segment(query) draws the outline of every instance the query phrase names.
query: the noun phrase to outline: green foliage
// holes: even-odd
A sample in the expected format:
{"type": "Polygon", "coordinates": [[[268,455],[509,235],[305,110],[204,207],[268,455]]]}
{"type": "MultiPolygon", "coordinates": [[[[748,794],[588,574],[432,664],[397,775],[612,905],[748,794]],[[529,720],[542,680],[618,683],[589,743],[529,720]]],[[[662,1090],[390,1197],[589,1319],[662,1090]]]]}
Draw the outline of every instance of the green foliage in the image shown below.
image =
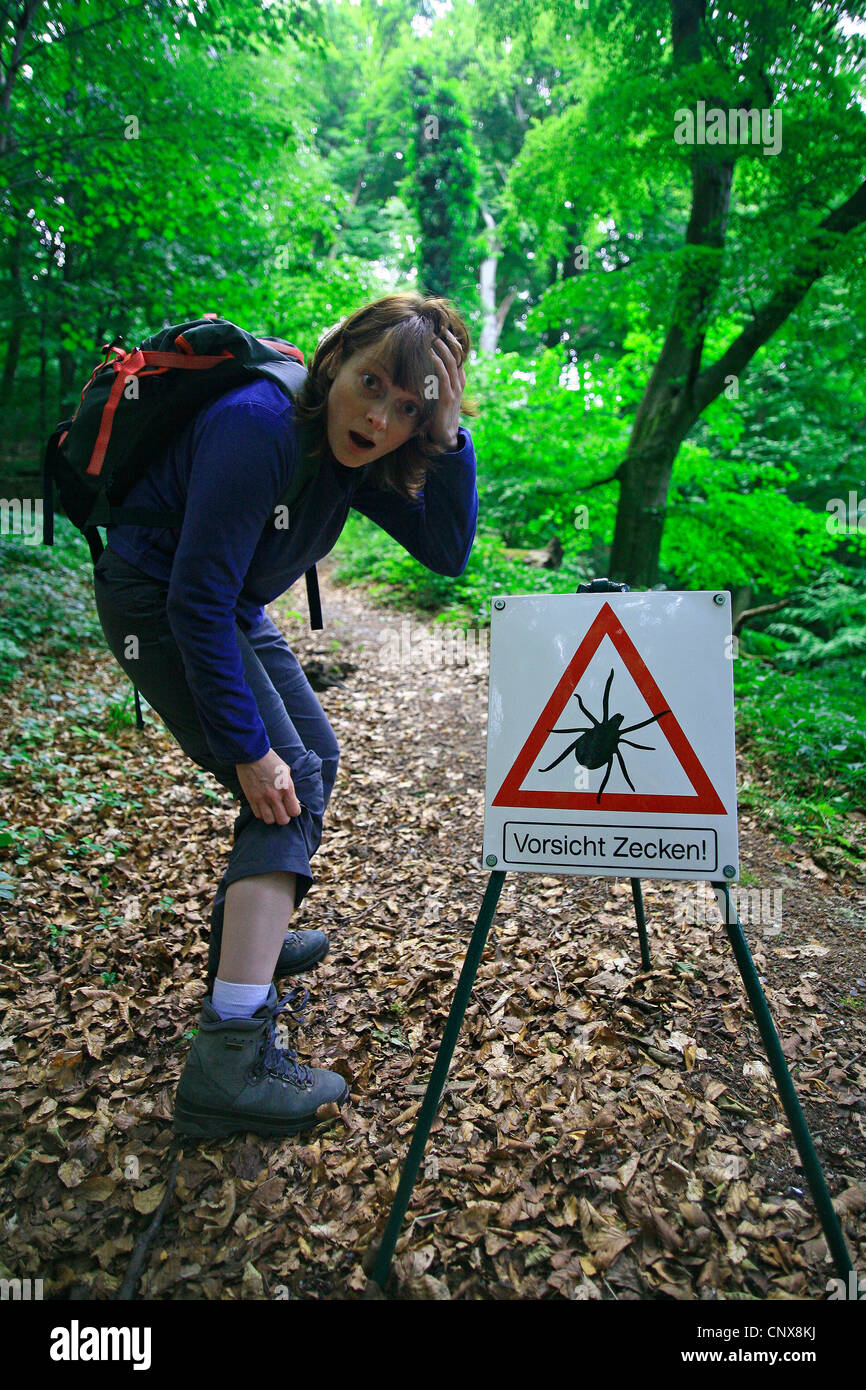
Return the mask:
{"type": "Polygon", "coordinates": [[[106,725],[109,735],[115,735],[121,728],[134,726],[136,722],[134,703],[134,692],[131,683],[123,696],[109,703],[106,710],[107,717],[106,725]]]}
{"type": "Polygon", "coordinates": [[[63,516],[56,516],[54,545],[28,544],[21,538],[10,535],[0,536],[0,583],[5,597],[0,614],[0,687],[17,677],[31,646],[36,645],[40,654],[48,661],[54,653],[104,640],[95,610],[92,587],[92,560],[85,540],[63,516]]]}
{"type": "Polygon", "coordinates": [[[588,367],[571,373],[573,389],[561,382],[563,367],[561,354],[551,350],[528,362],[515,354],[503,354],[494,359],[481,359],[473,368],[472,390],[480,402],[481,416],[469,424],[479,463],[479,487],[483,494],[483,521],[498,530],[508,547],[530,547],[544,544],[556,533],[569,556],[609,543],[613,525],[616,486],[591,487],[614,473],[627,439],[627,425],[601,403],[605,397],[619,403],[615,374],[588,367]],[[587,507],[588,518],[576,512],[580,505],[587,507]]]}
{"type": "MultiPolygon", "coordinates": [[[[811,302],[783,327],[753,361],[748,376],[739,384],[735,396],[721,395],[694,430],[694,438],[715,452],[721,442],[732,462],[746,467],[756,480],[767,470],[784,469],[783,483],[786,494],[826,517],[829,500],[835,496],[847,502],[849,491],[863,486],[862,436],[866,402],[866,380],[858,365],[866,350],[866,324],[843,286],[831,276],[812,292],[811,302]]],[[[845,543],[847,549],[866,554],[866,539],[849,534],[845,543]]]]}
{"type": "Polygon", "coordinates": [[[671,587],[702,588],[758,585],[775,593],[782,593],[814,574],[834,544],[821,517],[786,494],[785,484],[796,470],[751,465],[717,458],[689,442],[681,448],[676,464],[661,554],[663,569],[671,587]]]}
{"type": "Polygon", "coordinates": [[[783,670],[847,660],[866,652],[866,573],[842,566],[835,566],[821,573],[808,588],[798,593],[786,607],[783,617],[769,624],[768,633],[786,640],[792,644],[778,654],[777,663],[783,670]]]}
{"type": "Polygon", "coordinates": [[[460,625],[468,622],[485,626],[489,622],[491,597],[497,593],[572,592],[586,575],[576,559],[571,559],[558,571],[539,570],[509,559],[499,536],[480,530],[465,572],[456,578],[435,574],[414,560],[396,541],[384,534],[367,518],[352,512],[334,551],[337,582],[360,581],[369,584],[371,593],[378,601],[407,609],[418,608],[434,613],[444,622],[460,625]]]}
{"type": "Polygon", "coordinates": [[[314,343],[325,312],[333,314],[346,289],[358,289],[346,263],[311,276],[333,236],[332,183],[295,112],[285,61],[258,49],[268,39],[298,44],[322,48],[321,14],[308,0],[264,6],[222,5],[175,29],[171,6],[146,3],[149,44],[135,42],[135,26],[105,25],[110,0],[91,0],[85,16],[63,5],[53,43],[33,34],[27,64],[11,88],[12,102],[0,131],[13,145],[12,179],[0,203],[0,318],[17,326],[21,335],[12,426],[19,434],[42,434],[70,407],[95,364],[99,344],[119,333],[128,346],[167,323],[214,310],[254,327],[314,343]],[[40,392],[25,389],[38,375],[40,392]],[[64,34],[71,20],[77,32],[64,34]]]}
{"type": "Polygon", "coordinates": [[[863,862],[861,823],[854,816],[866,803],[866,729],[864,719],[862,662],[842,659],[806,673],[776,670],[760,660],[739,659],[735,665],[738,741],[763,772],[740,792],[740,805],[757,805],[787,836],[800,835],[830,849],[834,862],[863,862]]]}

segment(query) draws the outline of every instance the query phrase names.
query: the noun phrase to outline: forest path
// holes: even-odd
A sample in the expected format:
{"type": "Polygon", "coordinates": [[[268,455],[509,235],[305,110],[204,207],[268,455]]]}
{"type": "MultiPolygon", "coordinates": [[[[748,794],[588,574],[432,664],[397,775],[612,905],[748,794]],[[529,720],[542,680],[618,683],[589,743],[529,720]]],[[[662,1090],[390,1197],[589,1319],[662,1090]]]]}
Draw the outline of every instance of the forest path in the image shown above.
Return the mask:
{"type": "MultiPolygon", "coordinates": [[[[833,1271],[725,933],[715,922],[676,921],[677,884],[643,880],[654,970],[642,974],[629,882],[612,879],[512,874],[507,878],[396,1262],[398,1298],[824,1298],[833,1271]]],[[[312,887],[296,922],[329,931],[332,953],[311,978],[311,1018],[295,1044],[302,1058],[338,1068],[351,1081],[352,1103],[311,1134],[282,1142],[247,1136],[189,1146],[137,1294],[146,1299],[353,1297],[365,1286],[360,1260],[384,1220],[489,873],[481,864],[488,665],[388,664],[382,657],[428,620],[379,605],[361,588],[335,585],[328,560],[319,566],[325,631],[309,631],[301,583],[270,608],[305,667],[319,677],[338,662],[346,678],[319,693],[343,752],[312,887]]],[[[4,1265],[12,1276],[43,1277],[49,1297],[111,1297],[120,1287],[134,1244],[164,1196],[173,1095],[202,997],[209,901],[230,845],[231,807],[210,779],[185,759],[152,712],[143,734],[127,726],[110,743],[104,713],[124,683],[108,652],[96,649],[29,666],[0,700],[3,716],[27,754],[0,788],[10,824],[52,829],[17,860],[1,978],[7,1006],[0,1081],[4,1094],[4,1265]]],[[[744,925],[833,1196],[838,1198],[856,1268],[864,1268],[863,1238],[866,1021],[863,1014],[864,932],[858,884],[832,880],[801,846],[783,844],[750,814],[740,820],[742,869],[756,889],[782,891],[780,921],[744,925]]]]}

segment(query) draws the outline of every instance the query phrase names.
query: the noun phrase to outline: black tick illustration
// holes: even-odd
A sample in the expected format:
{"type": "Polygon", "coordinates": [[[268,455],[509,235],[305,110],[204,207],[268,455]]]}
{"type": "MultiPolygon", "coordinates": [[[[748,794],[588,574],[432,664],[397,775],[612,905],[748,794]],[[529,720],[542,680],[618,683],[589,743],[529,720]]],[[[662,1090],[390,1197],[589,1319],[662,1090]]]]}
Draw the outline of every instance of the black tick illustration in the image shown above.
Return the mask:
{"type": "Polygon", "coordinates": [[[656,751],[651,746],[638,744],[623,736],[670,714],[670,710],[664,710],[648,719],[622,729],[623,714],[609,715],[609,696],[614,674],[613,668],[606,683],[603,699],[603,716],[601,721],[597,720],[585,706],[579,694],[574,693],[582,711],[591,721],[591,726],[583,729],[566,728],[549,730],[549,732],[578,733],[579,737],[547,767],[537,769],[541,772],[547,772],[563,761],[573,751],[577,762],[588,769],[596,769],[607,763],[604,779],[596,797],[598,804],[610,776],[615,756],[630,788],[635,790],[619,749],[621,744],[650,751],[656,751]]]}

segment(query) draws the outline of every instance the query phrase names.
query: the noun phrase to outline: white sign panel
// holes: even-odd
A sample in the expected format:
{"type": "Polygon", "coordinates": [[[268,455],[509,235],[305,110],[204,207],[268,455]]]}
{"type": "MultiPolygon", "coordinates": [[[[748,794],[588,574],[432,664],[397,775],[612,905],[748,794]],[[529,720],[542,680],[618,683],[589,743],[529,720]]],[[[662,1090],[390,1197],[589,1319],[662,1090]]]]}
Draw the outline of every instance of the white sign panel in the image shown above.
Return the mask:
{"type": "Polygon", "coordinates": [[[738,874],[738,851],[730,594],[714,592],[646,592],[640,593],[504,596],[492,599],[489,703],[483,861],[487,867],[510,870],[692,880],[733,880],[738,874]]]}

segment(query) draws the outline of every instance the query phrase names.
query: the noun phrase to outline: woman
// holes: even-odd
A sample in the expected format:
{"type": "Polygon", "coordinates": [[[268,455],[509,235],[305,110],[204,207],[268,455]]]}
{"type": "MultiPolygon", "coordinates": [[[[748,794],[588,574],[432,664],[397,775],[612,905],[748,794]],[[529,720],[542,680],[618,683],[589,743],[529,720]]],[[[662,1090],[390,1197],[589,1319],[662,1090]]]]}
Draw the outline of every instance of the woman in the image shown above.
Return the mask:
{"type": "Polygon", "coordinates": [[[94,578],[98,614],[111,651],[190,758],[215,776],[240,802],[231,854],[212,906],[208,993],[176,1097],[175,1129],[196,1136],[219,1136],[241,1131],[287,1135],[312,1125],[319,1105],[346,1100],[348,1089],[338,1074],[304,1065],[276,1042],[277,995],[271,979],[308,969],[325,957],[329,941],[322,931],[287,932],[288,919],[313,884],[310,861],[317,848],[339,758],[337,740],[303,670],[264,608],[332,549],[352,506],[372,519],[432,571],[455,576],[464,571],[474,541],[478,506],[473,445],[458,416],[478,412],[462,399],[470,334],[449,302],[406,292],[385,297],[357,311],[321,340],[294,405],[274,383],[260,378],[230,392],[201,410],[125,499],[124,505],[185,510],[181,529],[111,526],[94,578]],[[301,445],[320,460],[315,483],[290,515],[290,529],[282,529],[274,505],[290,483],[301,445]]]}

